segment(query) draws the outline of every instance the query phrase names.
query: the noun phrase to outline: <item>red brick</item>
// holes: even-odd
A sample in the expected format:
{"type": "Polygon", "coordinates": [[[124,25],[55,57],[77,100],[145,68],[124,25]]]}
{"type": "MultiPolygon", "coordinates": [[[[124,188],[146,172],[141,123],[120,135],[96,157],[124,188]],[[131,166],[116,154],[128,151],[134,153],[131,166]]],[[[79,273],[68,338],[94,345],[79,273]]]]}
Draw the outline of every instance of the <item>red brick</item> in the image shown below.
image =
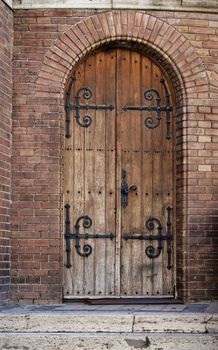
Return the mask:
{"type": "Polygon", "coordinates": [[[13,15],[11,10],[1,1],[0,4],[1,19],[0,32],[0,109],[0,146],[1,150],[0,157],[0,179],[1,183],[0,196],[0,270],[0,303],[9,301],[10,283],[10,249],[11,244],[10,239],[11,235],[10,230],[10,217],[11,213],[10,211],[11,189],[10,183],[11,175],[11,153],[10,144],[11,140],[10,133],[11,135],[12,89],[12,43],[13,15]]]}
{"type": "MultiPolygon", "coordinates": [[[[218,173],[216,160],[218,147],[216,129],[217,118],[216,81],[214,77],[209,81],[205,68],[212,71],[217,59],[215,18],[213,14],[198,14],[200,19],[196,19],[196,14],[161,11],[150,11],[154,18],[142,12],[136,14],[132,11],[101,12],[83,11],[68,9],[64,10],[39,10],[15,11],[14,87],[15,91],[13,128],[14,132],[13,183],[14,192],[13,213],[13,267],[14,283],[12,290],[14,300],[26,302],[45,302],[61,300],[61,285],[62,267],[60,251],[62,244],[59,215],[61,204],[60,191],[58,179],[60,175],[60,136],[62,132],[60,128],[60,120],[64,120],[63,107],[64,102],[59,98],[65,87],[63,83],[72,67],[90,46],[120,34],[124,37],[134,35],[134,40],[140,38],[136,44],[139,49],[143,49],[142,39],[149,39],[154,46],[158,45],[158,53],[149,47],[149,53],[154,55],[156,60],[165,67],[172,81],[178,103],[177,132],[177,168],[178,190],[177,215],[178,271],[183,271],[178,276],[179,294],[197,300],[213,294],[212,289],[206,289],[204,275],[198,273],[203,261],[199,257],[202,252],[200,245],[208,245],[203,262],[204,268],[212,268],[207,254],[212,247],[211,240],[207,242],[206,234],[213,231],[216,225],[211,218],[211,211],[217,208],[216,192],[218,173]],[[189,276],[200,276],[194,283],[184,274],[184,246],[188,253],[185,259],[192,269],[189,276]],[[178,81],[183,81],[186,88],[187,100],[183,99],[184,90],[178,81]],[[87,20],[65,32],[69,26],[73,25],[82,19],[87,20]],[[184,101],[188,103],[184,109],[190,112],[182,117],[184,101]],[[192,242],[198,239],[196,246],[187,244],[186,237],[192,242]],[[27,267],[22,261],[22,257],[28,260],[27,267]],[[181,78],[176,76],[179,67],[181,78]],[[163,53],[167,51],[170,61],[163,53]],[[37,270],[32,273],[33,265],[37,270]],[[213,24],[208,28],[208,21],[213,24]],[[33,99],[33,91],[37,92],[33,99]],[[190,223],[186,227],[186,219],[190,223]],[[20,276],[15,276],[18,270],[20,276]]],[[[209,283],[214,277],[213,267],[210,271],[209,283]]],[[[7,142],[4,147],[9,147],[11,142],[7,142]]],[[[3,132],[10,134],[10,129],[3,132]]]]}

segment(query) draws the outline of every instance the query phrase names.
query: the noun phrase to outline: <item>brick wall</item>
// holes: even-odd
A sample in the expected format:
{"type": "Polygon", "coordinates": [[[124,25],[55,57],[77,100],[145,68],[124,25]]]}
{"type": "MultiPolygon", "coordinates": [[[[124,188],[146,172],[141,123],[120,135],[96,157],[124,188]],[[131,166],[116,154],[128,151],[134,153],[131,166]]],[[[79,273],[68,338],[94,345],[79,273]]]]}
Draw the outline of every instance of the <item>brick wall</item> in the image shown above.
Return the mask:
{"type": "MultiPolygon", "coordinates": [[[[203,62],[209,81],[209,89],[201,89],[202,82],[198,81],[197,86],[192,85],[191,94],[187,97],[192,98],[199,91],[198,95],[200,102],[198,106],[194,104],[187,122],[187,142],[186,151],[188,157],[186,163],[188,193],[183,200],[188,202],[187,212],[188,218],[187,267],[187,282],[184,288],[190,301],[200,299],[209,299],[218,297],[218,275],[216,271],[218,264],[218,170],[218,43],[217,39],[218,35],[218,14],[207,14],[175,13],[172,17],[172,13],[156,13],[186,36],[203,62]]],[[[198,67],[194,69],[197,71],[198,67]]]]}
{"type": "Polygon", "coordinates": [[[9,300],[10,268],[10,211],[11,189],[11,124],[12,102],[12,39],[13,35],[12,31],[13,21],[12,12],[6,4],[0,1],[0,303],[5,302],[9,300]]]}
{"type": "MultiPolygon", "coordinates": [[[[61,302],[63,259],[61,176],[63,129],[63,106],[61,78],[70,69],[71,63],[76,56],[75,52],[82,43],[78,39],[78,45],[74,47],[63,37],[60,42],[56,40],[60,35],[80,20],[98,11],[64,10],[15,10],[14,27],[14,103],[13,126],[13,173],[12,260],[12,289],[13,300],[19,302],[61,302]],[[54,82],[49,86],[49,80],[54,82]]],[[[178,127],[177,202],[178,224],[177,267],[179,295],[186,300],[201,300],[217,297],[217,289],[218,285],[216,269],[217,264],[218,198],[218,69],[218,15],[214,14],[150,11],[150,14],[164,21],[177,31],[167,48],[174,58],[174,64],[179,62],[184,72],[183,78],[187,92],[186,116],[178,115],[178,127]],[[173,47],[181,33],[186,41],[183,47],[184,53],[173,47]]],[[[157,22],[152,36],[154,41],[161,24],[157,22]]],[[[152,19],[149,27],[155,27],[156,21],[152,19]]]]}

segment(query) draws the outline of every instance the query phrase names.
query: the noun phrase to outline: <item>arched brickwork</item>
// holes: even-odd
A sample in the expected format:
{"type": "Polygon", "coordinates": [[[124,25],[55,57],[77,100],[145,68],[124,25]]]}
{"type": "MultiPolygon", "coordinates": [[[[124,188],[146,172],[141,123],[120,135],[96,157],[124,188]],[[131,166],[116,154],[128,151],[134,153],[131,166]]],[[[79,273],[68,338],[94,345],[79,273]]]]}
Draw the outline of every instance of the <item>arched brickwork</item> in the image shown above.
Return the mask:
{"type": "MultiPolygon", "coordinates": [[[[144,52],[155,59],[165,70],[170,78],[175,92],[176,104],[176,147],[177,217],[177,279],[179,296],[186,300],[190,300],[192,291],[189,286],[190,281],[188,261],[195,258],[189,250],[190,233],[192,223],[191,218],[195,213],[190,210],[189,199],[189,187],[192,183],[188,181],[188,171],[197,165],[188,158],[192,155],[187,144],[193,141],[192,119],[197,120],[201,97],[205,98],[205,106],[209,105],[209,92],[207,72],[201,60],[187,38],[173,27],[156,17],[138,11],[112,11],[110,12],[102,12],[86,18],[76,24],[59,36],[45,56],[38,72],[33,91],[28,102],[35,106],[32,112],[35,116],[34,123],[31,127],[35,129],[36,135],[34,139],[35,144],[41,136],[37,134],[37,128],[42,133],[42,127],[46,127],[46,135],[42,134],[45,140],[45,148],[39,160],[35,154],[35,166],[43,168],[41,163],[42,157],[48,174],[55,170],[58,175],[55,179],[54,186],[50,186],[49,201],[55,196],[55,200],[46,206],[49,227],[46,234],[50,240],[47,251],[51,256],[47,268],[49,272],[44,279],[46,287],[40,291],[40,296],[36,292],[35,297],[56,302],[61,300],[61,280],[63,265],[61,260],[63,239],[62,219],[58,215],[62,206],[61,197],[61,179],[62,147],[64,136],[64,96],[72,70],[82,59],[96,49],[120,40],[124,45],[130,43],[134,49],[144,52]],[[52,159],[59,156],[59,166],[57,170],[57,163],[53,166],[52,159]],[[53,140],[57,141],[52,149],[50,144],[53,140]]],[[[37,220],[32,220],[35,232],[40,232],[37,220]]],[[[36,186],[35,187],[36,195],[40,195],[36,186]]],[[[39,245],[44,243],[39,241],[39,245]]]]}
{"type": "MultiPolygon", "coordinates": [[[[172,82],[175,92],[176,101],[177,137],[177,168],[176,172],[177,182],[177,279],[179,296],[186,299],[189,297],[188,286],[189,278],[187,266],[189,257],[187,248],[189,244],[188,215],[188,204],[185,198],[188,190],[187,175],[188,153],[186,153],[188,137],[187,126],[189,122],[188,113],[192,113],[194,108],[198,103],[200,93],[208,90],[208,77],[202,62],[186,37],[173,27],[158,18],[141,12],[129,11],[117,11],[113,12],[103,12],[89,17],[73,26],[59,37],[55,42],[53,46],[47,53],[41,66],[36,83],[35,97],[44,97],[52,100],[58,97],[62,112],[60,123],[63,131],[63,112],[64,96],[68,80],[73,69],[84,57],[99,47],[103,47],[115,41],[130,43],[133,48],[144,52],[155,59],[167,72],[172,82]]],[[[62,224],[60,220],[60,233],[62,230],[62,224]]]]}
{"type": "MultiPolygon", "coordinates": [[[[150,15],[139,12],[131,11],[116,11],[112,12],[105,12],[89,17],[74,25],[57,39],[52,48],[48,51],[40,69],[36,83],[36,90],[45,92],[47,90],[50,97],[53,92],[64,92],[66,81],[70,73],[77,63],[94,49],[114,40],[131,41],[136,42],[138,47],[146,47],[154,55],[160,56],[162,61],[168,63],[165,68],[174,72],[180,82],[182,92],[193,93],[193,85],[198,84],[198,80],[204,81],[206,86],[208,82],[207,75],[202,61],[197,54],[186,37],[173,27],[162,20],[150,15]]],[[[192,98],[197,98],[197,96],[192,95],[192,98]]]]}

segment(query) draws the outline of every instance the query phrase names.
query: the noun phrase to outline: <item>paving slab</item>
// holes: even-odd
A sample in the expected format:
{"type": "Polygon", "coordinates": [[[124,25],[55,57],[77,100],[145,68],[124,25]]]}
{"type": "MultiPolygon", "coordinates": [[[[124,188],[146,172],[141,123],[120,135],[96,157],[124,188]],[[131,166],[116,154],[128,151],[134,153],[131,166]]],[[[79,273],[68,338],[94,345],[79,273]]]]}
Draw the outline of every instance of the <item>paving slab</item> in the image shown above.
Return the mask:
{"type": "Polygon", "coordinates": [[[75,313],[71,314],[67,313],[58,313],[54,312],[52,313],[34,313],[10,315],[2,314],[0,316],[0,332],[22,332],[26,333],[33,332],[37,333],[44,332],[63,332],[68,333],[89,332],[93,333],[98,332],[132,332],[133,319],[133,315],[115,313],[112,314],[95,312],[89,313],[86,312],[82,313],[75,313]]]}
{"type": "Polygon", "coordinates": [[[186,306],[183,311],[185,313],[200,313],[198,312],[202,313],[207,311],[206,310],[209,304],[207,303],[196,303],[194,304],[190,304],[186,305],[186,306]]]}
{"type": "Polygon", "coordinates": [[[130,333],[122,334],[113,333],[109,334],[91,334],[85,333],[65,334],[61,333],[47,334],[37,334],[33,333],[29,334],[15,333],[8,334],[2,333],[0,336],[0,349],[5,350],[74,350],[126,350],[144,349],[155,350],[217,350],[218,346],[218,336],[205,334],[204,335],[180,334],[139,334],[135,335],[130,333]]]}
{"type": "Polygon", "coordinates": [[[79,303],[75,304],[39,305],[9,305],[0,307],[0,318],[1,326],[0,330],[4,332],[9,331],[14,332],[18,331],[23,332],[33,332],[37,331],[46,332],[84,332],[84,326],[87,332],[102,332],[106,331],[111,332],[130,332],[134,326],[134,332],[151,332],[153,328],[153,332],[189,332],[204,333],[206,330],[210,332],[217,332],[217,327],[218,303],[197,303],[189,305],[176,304],[166,305],[99,305],[95,306],[79,303]]]}
{"type": "Polygon", "coordinates": [[[0,307],[0,332],[49,332],[64,332],[69,333],[88,332],[93,333],[97,332],[120,333],[136,332],[137,333],[143,332],[194,333],[199,334],[218,332],[218,313],[214,313],[217,309],[215,304],[211,307],[212,313],[207,313],[209,304],[179,305],[107,305],[94,306],[81,303],[77,304],[39,305],[24,305],[4,306],[0,307]]]}
{"type": "Polygon", "coordinates": [[[119,312],[132,312],[130,313],[139,312],[171,312],[194,313],[203,313],[218,314],[218,302],[209,302],[207,303],[179,304],[165,304],[127,305],[90,305],[83,303],[73,303],[59,304],[37,305],[0,305],[0,313],[14,314],[37,313],[41,312],[48,313],[59,312],[57,313],[78,312],[91,312],[96,311],[119,312]]]}
{"type": "Polygon", "coordinates": [[[207,333],[214,333],[218,334],[218,314],[213,314],[210,320],[209,321],[208,323],[207,321],[206,327],[207,333]]]}
{"type": "Polygon", "coordinates": [[[206,327],[213,317],[209,314],[205,314],[203,313],[199,314],[191,313],[187,314],[183,313],[160,313],[153,313],[149,315],[148,314],[140,315],[135,315],[133,330],[133,332],[153,332],[188,333],[206,333],[208,332],[206,327]]]}
{"type": "Polygon", "coordinates": [[[205,311],[208,313],[215,314],[217,313],[218,315],[218,302],[212,302],[208,304],[207,307],[205,311]]]}
{"type": "Polygon", "coordinates": [[[197,303],[189,305],[176,304],[142,305],[88,305],[81,303],[71,304],[43,305],[14,305],[0,306],[0,350],[107,350],[133,350],[137,349],[162,350],[218,350],[218,313],[217,303],[197,303]]]}

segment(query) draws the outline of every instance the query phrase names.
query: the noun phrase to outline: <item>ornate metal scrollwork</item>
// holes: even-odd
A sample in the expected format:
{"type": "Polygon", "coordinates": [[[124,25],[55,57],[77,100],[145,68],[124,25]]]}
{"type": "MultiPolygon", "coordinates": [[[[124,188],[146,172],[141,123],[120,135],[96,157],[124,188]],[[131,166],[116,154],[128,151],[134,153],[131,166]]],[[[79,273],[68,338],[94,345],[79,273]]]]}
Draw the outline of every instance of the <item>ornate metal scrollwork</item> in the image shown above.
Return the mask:
{"type": "Polygon", "coordinates": [[[83,215],[78,218],[74,226],[74,233],[71,233],[70,228],[70,205],[66,203],[65,207],[66,211],[66,218],[65,222],[66,228],[65,236],[66,242],[66,248],[67,260],[66,267],[69,268],[71,267],[71,261],[70,263],[71,255],[71,247],[70,240],[73,239],[75,240],[75,247],[78,254],[82,257],[87,257],[91,255],[92,251],[92,246],[89,244],[85,244],[81,249],[80,240],[83,239],[88,239],[92,238],[97,239],[109,238],[110,240],[114,240],[114,235],[112,233],[106,234],[91,234],[87,233],[81,234],[80,231],[81,224],[82,222],[82,226],[86,229],[89,229],[92,225],[92,219],[87,215],[83,215]]]}
{"type": "Polygon", "coordinates": [[[154,230],[155,228],[157,229],[157,233],[156,235],[150,234],[142,234],[138,235],[124,234],[123,239],[127,241],[130,240],[144,240],[152,242],[157,240],[158,244],[156,248],[152,245],[147,246],[145,250],[145,253],[148,258],[153,259],[159,257],[160,254],[164,247],[163,246],[163,241],[167,241],[167,254],[168,258],[167,269],[171,270],[172,266],[171,260],[172,250],[172,242],[173,238],[172,234],[172,230],[171,215],[172,209],[171,207],[167,207],[167,227],[166,234],[163,233],[163,228],[161,223],[159,219],[157,218],[152,217],[146,220],[145,225],[146,228],[150,231],[154,230]]]}
{"type": "Polygon", "coordinates": [[[80,114],[80,110],[108,110],[112,111],[115,107],[112,105],[99,105],[81,104],[80,101],[82,97],[85,100],[90,100],[93,96],[92,90],[88,87],[81,87],[77,92],[75,98],[74,96],[75,103],[73,104],[70,103],[70,99],[72,86],[76,79],[75,75],[71,81],[69,88],[66,94],[66,102],[65,106],[66,114],[66,136],[68,139],[71,135],[70,134],[70,116],[71,110],[75,110],[75,118],[77,123],[82,127],[86,128],[90,126],[92,122],[92,118],[88,114],[84,116],[82,122],[81,119],[80,114]]]}
{"type": "MultiPolygon", "coordinates": [[[[80,231],[80,222],[82,222],[82,226],[87,229],[91,227],[92,225],[92,221],[90,217],[86,215],[83,215],[78,218],[75,225],[74,224],[75,233],[73,238],[75,239],[75,247],[77,251],[78,254],[83,257],[88,257],[92,252],[92,248],[89,244],[85,244],[81,250],[80,241],[81,235],[79,231],[80,231]]],[[[85,237],[88,238],[88,237],[89,236],[85,237]]]]}
{"type": "Polygon", "coordinates": [[[155,224],[157,224],[157,229],[158,233],[156,237],[157,237],[158,245],[155,253],[155,248],[151,245],[150,245],[145,249],[145,253],[150,259],[155,258],[156,258],[160,255],[162,248],[163,250],[162,243],[162,226],[158,218],[149,218],[146,222],[145,224],[146,228],[150,231],[155,229],[155,224]]]}
{"type": "Polygon", "coordinates": [[[156,95],[156,101],[157,101],[156,106],[157,117],[156,121],[150,116],[146,117],[144,122],[146,127],[153,129],[159,126],[161,118],[161,99],[159,94],[157,90],[153,88],[152,88],[145,91],[144,94],[145,99],[149,101],[152,101],[155,97],[154,95],[156,95]]]}
{"type": "Polygon", "coordinates": [[[161,98],[159,93],[156,89],[152,88],[149,89],[144,92],[144,97],[147,101],[151,101],[156,98],[156,106],[130,106],[126,105],[122,108],[125,112],[129,110],[137,110],[141,111],[156,112],[156,120],[151,116],[146,117],[144,122],[145,126],[151,129],[153,129],[159,126],[161,118],[161,113],[164,112],[166,113],[166,125],[167,129],[166,134],[166,138],[169,139],[171,138],[170,133],[170,112],[172,111],[172,107],[170,105],[170,96],[167,89],[164,78],[160,80],[160,82],[163,86],[165,93],[166,103],[165,107],[161,105],[161,98]]]}
{"type": "Polygon", "coordinates": [[[85,115],[83,118],[83,122],[80,121],[80,115],[79,113],[81,108],[82,110],[84,106],[87,111],[90,107],[89,105],[83,105],[85,106],[80,105],[80,98],[81,98],[80,94],[82,93],[82,97],[85,99],[91,99],[93,95],[91,89],[88,87],[81,87],[77,92],[75,98],[75,105],[74,105],[76,113],[75,118],[78,124],[82,127],[86,127],[90,126],[92,122],[92,118],[88,115],[85,115]]]}

